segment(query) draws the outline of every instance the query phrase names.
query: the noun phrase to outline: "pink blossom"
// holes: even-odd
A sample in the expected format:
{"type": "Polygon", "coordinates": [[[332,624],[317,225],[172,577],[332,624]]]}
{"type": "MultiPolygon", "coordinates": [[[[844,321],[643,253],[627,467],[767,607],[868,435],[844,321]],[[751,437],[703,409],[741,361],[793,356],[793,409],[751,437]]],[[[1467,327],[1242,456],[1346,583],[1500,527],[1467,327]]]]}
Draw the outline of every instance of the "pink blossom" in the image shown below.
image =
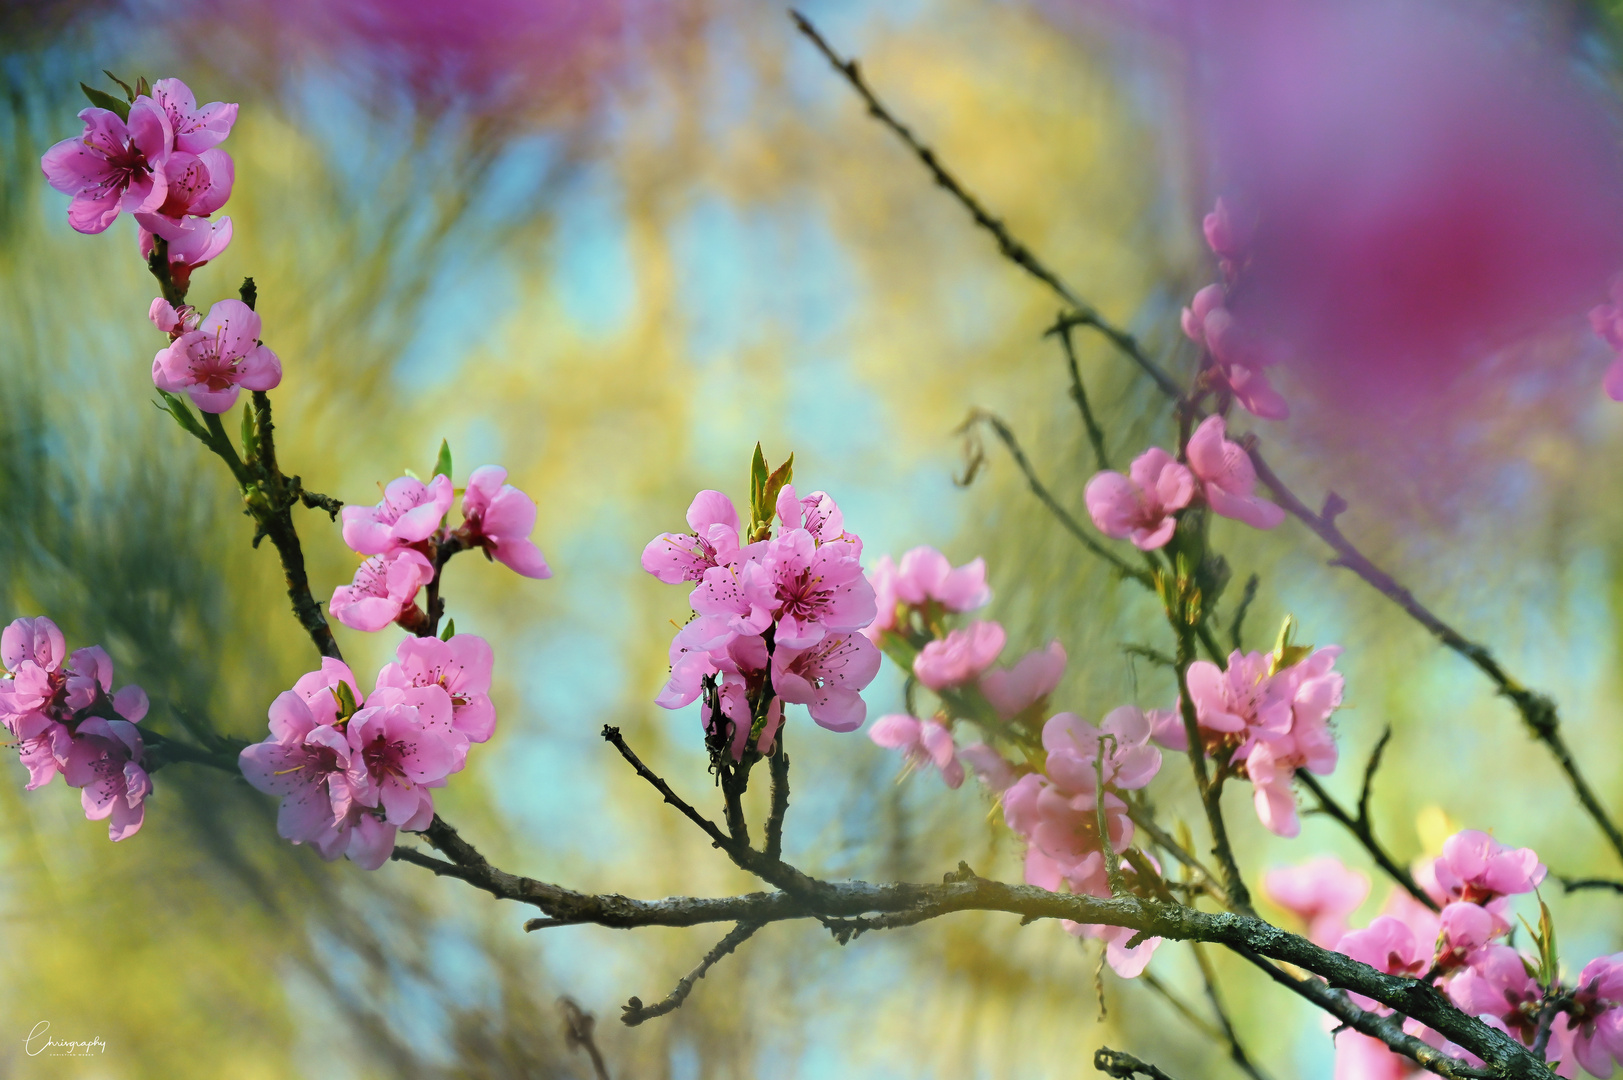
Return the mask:
{"type": "Polygon", "coordinates": [[[1181,714],[1181,697],[1171,709],[1152,709],[1146,711],[1146,717],[1151,724],[1151,739],[1163,748],[1184,753],[1188,748],[1188,733],[1181,714]]]}
{"type": "Polygon", "coordinates": [[[451,697],[453,727],[471,742],[483,743],[492,736],[497,714],[489,696],[494,662],[493,651],[486,639],[470,634],[457,634],[444,641],[431,637],[408,637],[397,647],[397,661],[386,665],[379,671],[377,689],[392,687],[403,689],[439,687],[451,697]]]}
{"type": "MultiPolygon", "coordinates": [[[[458,755],[451,735],[452,711],[448,693],[432,686],[417,705],[398,702],[363,707],[348,720],[346,732],[351,754],[346,776],[355,801],[363,806],[382,808],[384,823],[409,830],[425,829],[433,817],[433,803],[428,787],[445,778],[456,767],[458,755]]],[[[388,688],[380,696],[387,697],[388,688]]]]}
{"type": "Polygon", "coordinates": [[[687,521],[693,532],[688,534],[662,533],[645,547],[641,562],[644,570],[667,584],[700,580],[707,570],[730,561],[739,549],[739,519],[732,501],[722,492],[703,490],[696,495],[687,512],[687,521]]]}
{"type": "Polygon", "coordinates": [[[1106,535],[1117,539],[1128,538],[1141,550],[1150,551],[1162,547],[1172,538],[1177,524],[1174,513],[1188,505],[1195,492],[1194,478],[1186,467],[1178,463],[1164,450],[1153,446],[1133,461],[1127,476],[1111,471],[1100,472],[1090,480],[1085,490],[1085,500],[1092,522],[1106,535]]]}
{"type": "Polygon", "coordinates": [[[1451,969],[1473,961],[1473,956],[1504,929],[1504,925],[1487,909],[1476,904],[1457,901],[1445,906],[1439,916],[1439,933],[1436,964],[1442,969],[1451,969]]]}
{"type": "Polygon", "coordinates": [[[1300,831],[1291,784],[1296,771],[1303,768],[1320,775],[1329,775],[1338,761],[1338,751],[1328,724],[1329,717],[1341,703],[1343,676],[1330,669],[1341,648],[1330,645],[1280,672],[1269,681],[1281,683],[1291,698],[1291,723],[1287,731],[1278,733],[1261,729],[1245,758],[1246,773],[1254,786],[1254,802],[1260,821],[1279,836],[1295,837],[1300,831]]]}
{"type": "MultiPolygon", "coordinates": [[[[1469,966],[1449,979],[1446,988],[1449,998],[1459,1009],[1473,1016],[1492,1015],[1515,1026],[1525,1027],[1528,1020],[1536,1021],[1537,1003],[1542,995],[1537,983],[1528,973],[1522,958],[1510,946],[1486,944],[1474,951],[1469,966]],[[1534,1016],[1518,1015],[1522,1006],[1534,1003],[1534,1016]]],[[[1457,905],[1463,908],[1475,905],[1457,905]]]]}
{"type": "Polygon", "coordinates": [[[978,742],[963,747],[959,752],[960,759],[969,765],[981,783],[994,792],[1002,793],[1014,785],[1019,778],[1019,774],[1013,765],[994,749],[986,744],[978,742]]]}
{"type": "Polygon", "coordinates": [[[107,229],[122,211],[150,212],[163,204],[167,196],[167,181],[163,167],[173,148],[173,131],[163,109],[143,95],[131,105],[127,122],[110,110],[92,107],[78,113],[86,128],[81,136],[56,143],[44,155],[40,164],[52,188],[73,197],[68,211],[70,226],[82,233],[97,234],[107,229]]]}
{"type": "Polygon", "coordinates": [[[1598,1077],[1611,1077],[1615,1062],[1623,1062],[1623,952],[1591,960],[1580,973],[1574,993],[1574,1005],[1565,1025],[1571,1033],[1573,1054],[1585,1070],[1598,1077]]]}
{"type": "MultiPolygon", "coordinates": [[[[227,215],[213,220],[196,217],[186,217],[166,227],[166,255],[172,279],[178,287],[186,288],[192,271],[219,257],[229,245],[233,237],[232,219],[227,215]]],[[[155,234],[143,226],[138,233],[139,249],[143,259],[150,259],[156,249],[155,234]]]]}
{"type": "Polygon", "coordinates": [[[809,647],[797,648],[776,645],[771,662],[772,686],[785,702],[806,705],[813,720],[823,727],[837,732],[850,731],[860,727],[866,716],[866,706],[859,694],[877,675],[881,661],[879,650],[872,642],[858,634],[828,634],[809,647]]]}
{"type": "Polygon", "coordinates": [[[335,587],[329,606],[332,615],[346,627],[365,632],[376,632],[394,622],[407,607],[412,606],[419,589],[433,581],[433,566],[423,554],[411,548],[397,548],[381,555],[374,555],[364,560],[357,569],[351,585],[335,587]]]}
{"type": "Polygon", "coordinates": [[[1319,856],[1300,866],[1270,870],[1263,878],[1263,891],[1273,903],[1302,919],[1307,925],[1309,939],[1324,948],[1334,948],[1347,929],[1347,918],[1367,899],[1371,883],[1367,875],[1349,868],[1334,856],[1319,856]]]}
{"type": "Polygon", "coordinates": [[[151,781],[141,762],[143,755],[142,740],[133,722],[92,716],[78,723],[63,769],[65,782],[72,787],[81,788],[81,802],[87,818],[91,820],[109,819],[109,838],[115,842],[134,836],[144,822],[144,800],[152,791],[151,781]]]}
{"type": "Polygon", "coordinates": [[[1589,313],[1590,322],[1595,332],[1617,353],[1603,380],[1603,389],[1613,401],[1623,401],[1623,276],[1618,276],[1611,284],[1609,301],[1595,307],[1589,313]]]}
{"type": "Polygon", "coordinates": [[[180,241],[187,230],[184,221],[189,218],[207,218],[228,201],[234,184],[234,163],[229,154],[217,148],[198,154],[179,152],[170,154],[163,166],[167,193],[162,204],[148,211],[137,211],[135,217],[141,228],[168,241],[180,241]]]}
{"type": "Polygon", "coordinates": [[[538,579],[550,578],[551,572],[539,548],[530,538],[536,519],[536,506],[529,496],[506,481],[506,469],[488,464],[477,469],[470,475],[462,502],[463,528],[469,535],[471,544],[484,548],[488,554],[523,576],[538,579]]]}
{"type": "Polygon", "coordinates": [[[1223,287],[1214,284],[1201,289],[1182,313],[1181,324],[1186,336],[1206,349],[1212,360],[1214,369],[1226,382],[1240,406],[1259,418],[1279,420],[1289,418],[1289,406],[1268,380],[1262,369],[1277,362],[1277,350],[1269,347],[1246,328],[1240,327],[1225,304],[1223,287]]]}
{"type": "Polygon", "coordinates": [[[1203,421],[1189,440],[1186,450],[1190,467],[1202,484],[1206,499],[1215,513],[1242,521],[1258,529],[1272,529],[1283,521],[1284,511],[1276,505],[1253,494],[1256,482],[1254,467],[1246,450],[1226,438],[1223,417],[1214,415],[1203,421]]]}
{"type": "Polygon", "coordinates": [[[860,632],[878,645],[884,632],[897,629],[899,601],[896,593],[897,567],[889,555],[884,555],[867,571],[866,576],[875,593],[876,607],[876,617],[860,632]]]}
{"type": "Polygon", "coordinates": [[[950,729],[935,720],[920,720],[907,714],[891,714],[879,718],[869,730],[870,739],[878,746],[902,751],[909,769],[933,766],[938,769],[948,787],[954,789],[961,785],[965,777],[963,765],[957,760],[957,750],[950,729]]]}
{"type": "Polygon", "coordinates": [[[1225,199],[1219,195],[1215,202],[1214,209],[1204,216],[1202,224],[1203,234],[1212,252],[1217,255],[1225,277],[1232,280],[1244,259],[1255,224],[1254,220],[1242,219],[1225,199]]]}
{"type": "Polygon", "coordinates": [[[1466,830],[1452,836],[1444,843],[1442,855],[1434,863],[1436,879],[1446,896],[1452,899],[1484,904],[1500,897],[1530,892],[1545,878],[1546,869],[1531,848],[1511,849],[1499,844],[1488,834],[1475,830],[1466,830]]]}
{"type": "MultiPolygon", "coordinates": [[[[794,528],[769,541],[743,567],[741,579],[743,597],[754,611],[768,611],[777,624],[775,640],[778,647],[804,648],[816,643],[827,633],[855,631],[871,622],[877,613],[873,590],[866,580],[859,561],[860,544],[842,540],[818,543],[808,531],[794,528]]],[[[707,572],[704,586],[710,585],[717,572],[707,572]]],[[[695,611],[699,594],[695,589],[695,611]]]]}
{"type": "Polygon", "coordinates": [[[1466,363],[1585,310],[1623,262],[1623,173],[1614,149],[1610,98],[1574,64],[1558,28],[1512,4],[1301,3],[1268,0],[1225,7],[1210,21],[1187,68],[1199,81],[1185,92],[1205,113],[1196,121],[1225,194],[1259,211],[1235,315],[1290,343],[1292,357],[1323,370],[1341,412],[1361,405],[1389,416],[1420,396],[1454,387],[1466,363]]]}
{"type": "Polygon", "coordinates": [[[1381,1041],[1350,1029],[1341,1029],[1334,1034],[1334,1042],[1336,1050],[1334,1080],[1411,1080],[1428,1075],[1411,1060],[1392,1051],[1381,1041]]]}
{"type": "Polygon", "coordinates": [[[200,410],[212,413],[222,413],[234,406],[241,388],[262,392],[280,384],[282,366],[273,352],[257,340],[261,329],[261,318],[243,302],[229,299],[216,302],[197,329],[182,334],[155,356],[151,373],[158,388],[172,393],[187,392],[200,410]]]}
{"type": "Polygon", "coordinates": [[[857,555],[861,555],[860,539],[844,531],[842,513],[833,499],[824,492],[814,492],[802,499],[798,497],[792,484],[787,484],[780,490],[774,512],[785,530],[806,529],[818,544],[841,540],[856,544],[857,555]]]}
{"type": "Polygon", "coordinates": [[[1144,787],[1158,773],[1162,760],[1160,751],[1148,744],[1150,725],[1143,713],[1134,706],[1123,706],[1106,715],[1097,728],[1071,713],[1060,713],[1050,718],[1043,727],[1042,740],[1048,755],[1045,771],[1051,781],[1067,792],[1090,795],[1096,791],[1100,772],[1105,784],[1120,790],[1132,790],[1144,787]]]}
{"type": "Polygon", "coordinates": [[[354,504],[346,505],[341,511],[343,539],[350,548],[363,555],[380,555],[395,549],[424,541],[438,529],[454,500],[454,489],[450,478],[439,473],[426,484],[410,476],[402,476],[390,482],[384,490],[384,499],[372,507],[354,504]]]}
{"type": "Polygon", "coordinates": [[[996,660],[1006,642],[1006,633],[1000,624],[994,621],[975,621],[967,627],[951,631],[946,638],[928,642],[914,658],[913,671],[918,680],[929,689],[937,691],[964,686],[974,681],[996,660]]]}
{"type": "Polygon", "coordinates": [[[164,111],[173,134],[175,151],[199,155],[219,145],[229,135],[237,117],[238,105],[234,103],[211,102],[199,108],[190,87],[177,78],[159,79],[152,85],[151,100],[164,111]]]}
{"type": "Polygon", "coordinates": [[[364,703],[365,698],[351,669],[342,661],[326,656],[317,670],[300,677],[294,684],[293,692],[306,702],[317,722],[325,724],[336,724],[340,718],[339,709],[338,688],[340,684],[347,685],[353,701],[358,705],[364,703]]]}
{"type": "Polygon", "coordinates": [[[1294,687],[1290,679],[1269,675],[1272,657],[1261,652],[1242,653],[1236,649],[1230,656],[1225,670],[1208,661],[1195,661],[1189,666],[1186,679],[1200,727],[1206,731],[1231,738],[1238,745],[1240,753],[1247,753],[1258,740],[1283,736],[1291,730],[1294,687]]]}
{"type": "Polygon", "coordinates": [[[177,309],[161,296],[153,300],[149,310],[149,319],[156,328],[174,338],[196,328],[202,317],[190,304],[177,309]]]}
{"type": "MultiPolygon", "coordinates": [[[[1053,891],[1069,890],[1073,892],[1104,897],[1110,896],[1108,878],[1104,872],[1102,854],[1097,852],[1067,868],[1065,864],[1050,857],[1034,845],[1027,852],[1024,877],[1027,883],[1053,891]]],[[[1130,928],[1093,924],[1082,924],[1063,919],[1062,926],[1072,935],[1093,937],[1105,941],[1105,960],[1121,978],[1136,978],[1145,969],[1162,939],[1150,937],[1130,950],[1126,944],[1138,933],[1130,928]]]]}
{"type": "Polygon", "coordinates": [[[991,593],[986,583],[986,570],[984,560],[979,558],[954,569],[945,555],[931,547],[919,546],[905,553],[898,566],[895,583],[896,598],[900,601],[917,607],[932,603],[939,604],[944,611],[961,613],[976,609],[989,602],[991,593]]]}
{"type": "MultiPolygon", "coordinates": [[[[1351,932],[1343,936],[1336,946],[1337,951],[1389,975],[1419,976],[1429,968],[1432,960],[1431,943],[1418,941],[1410,927],[1398,919],[1388,916],[1379,916],[1365,929],[1351,932]]],[[[1353,999],[1366,1009],[1378,1008],[1373,1000],[1351,993],[1353,999]]],[[[1379,1007],[1378,1011],[1386,1012],[1385,1007],[1379,1007]]]]}
{"type": "Polygon", "coordinates": [[[1010,719],[1031,708],[1040,705],[1057,686],[1066,668],[1067,656],[1063,646],[1055,639],[1045,648],[1029,652],[1010,669],[991,669],[982,674],[979,684],[983,694],[1001,718],[1010,719]]]}
{"type": "Polygon", "coordinates": [[[245,748],[239,755],[239,768],[252,787],[281,799],[278,814],[278,834],[295,844],[316,843],[336,832],[337,808],[347,807],[351,797],[347,776],[351,755],[348,739],[330,720],[323,722],[303,695],[295,691],[283,691],[269,707],[270,738],[245,748]]]}
{"type": "MultiPolygon", "coordinates": [[[[85,723],[77,718],[84,710],[96,709],[99,719],[124,726],[139,722],[147,713],[148,701],[140,686],[128,685],[113,693],[113,664],[103,649],[92,647],[77,650],[64,660],[65,639],[52,620],[43,617],[15,619],[0,636],[0,655],[6,666],[5,678],[0,680],[0,720],[15,739],[21,761],[31,774],[27,789],[36,790],[66,768],[75,746],[74,735],[85,723]]],[[[87,744],[79,750],[81,772],[100,757],[91,750],[99,748],[140,766],[139,736],[134,754],[125,754],[116,747],[87,744]]],[[[130,807],[120,813],[121,828],[128,827],[130,807]]],[[[115,735],[134,734],[120,726],[108,730],[115,735]]],[[[109,815],[98,812],[111,806],[96,802],[97,818],[109,815]]],[[[132,792],[140,789],[139,777],[131,776],[132,792]]]]}

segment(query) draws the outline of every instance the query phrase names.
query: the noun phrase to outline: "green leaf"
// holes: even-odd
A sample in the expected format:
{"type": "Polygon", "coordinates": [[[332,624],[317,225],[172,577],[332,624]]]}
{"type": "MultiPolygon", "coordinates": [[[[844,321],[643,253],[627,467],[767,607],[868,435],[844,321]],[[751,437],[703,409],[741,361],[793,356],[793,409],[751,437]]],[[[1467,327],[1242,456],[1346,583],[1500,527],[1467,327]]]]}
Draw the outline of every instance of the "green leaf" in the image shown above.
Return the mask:
{"type": "Polygon", "coordinates": [[[210,444],[211,440],[209,435],[184,401],[167,391],[158,391],[163,400],[157,407],[171,415],[184,430],[206,444],[210,444]]]}
{"type": "Polygon", "coordinates": [[[447,440],[442,439],[437,458],[432,475],[444,475],[448,478],[452,478],[452,455],[447,440]]]}
{"type": "Polygon", "coordinates": [[[137,94],[128,84],[108,70],[103,69],[103,73],[111,80],[124,90],[127,100],[132,104],[137,94]]]}
{"type": "Polygon", "coordinates": [[[254,421],[251,404],[245,404],[242,415],[241,430],[241,438],[245,459],[252,459],[258,454],[259,444],[257,427],[254,421]]]}
{"type": "Polygon", "coordinates": [[[422,481],[416,472],[408,467],[403,469],[404,475],[420,482],[422,481]]]}
{"type": "Polygon", "coordinates": [[[454,618],[447,619],[447,623],[440,636],[441,641],[449,641],[455,634],[455,627],[454,618]]]}
{"type": "Polygon", "coordinates": [[[151,87],[145,76],[139,76],[137,82],[135,89],[135,96],[150,96],[151,91],[151,87]]]}
{"type": "Polygon", "coordinates": [[[1273,653],[1270,675],[1274,674],[1299,662],[1313,652],[1313,646],[1292,645],[1291,640],[1296,624],[1293,616],[1287,615],[1282,625],[1273,653]]]}
{"type": "Polygon", "coordinates": [[[754,452],[750,472],[750,489],[752,524],[757,523],[761,520],[761,504],[769,474],[761,444],[758,442],[754,452]]]}
{"type": "Polygon", "coordinates": [[[340,680],[333,689],[334,696],[338,704],[338,718],[345,721],[359,709],[352,690],[347,682],[340,680]]]}
{"type": "Polygon", "coordinates": [[[1558,973],[1558,956],[1556,940],[1556,933],[1548,907],[1540,897],[1540,948],[1542,973],[1545,977],[1541,981],[1541,985],[1548,987],[1552,986],[1558,973]]]}
{"type": "Polygon", "coordinates": [[[786,462],[770,474],[766,481],[762,497],[762,513],[759,519],[762,522],[771,522],[776,510],[776,502],[783,487],[792,481],[793,454],[792,452],[786,462]]]}
{"type": "Polygon", "coordinates": [[[122,120],[127,122],[130,108],[130,103],[103,91],[95,89],[81,82],[81,88],[93,106],[114,112],[122,120]]]}

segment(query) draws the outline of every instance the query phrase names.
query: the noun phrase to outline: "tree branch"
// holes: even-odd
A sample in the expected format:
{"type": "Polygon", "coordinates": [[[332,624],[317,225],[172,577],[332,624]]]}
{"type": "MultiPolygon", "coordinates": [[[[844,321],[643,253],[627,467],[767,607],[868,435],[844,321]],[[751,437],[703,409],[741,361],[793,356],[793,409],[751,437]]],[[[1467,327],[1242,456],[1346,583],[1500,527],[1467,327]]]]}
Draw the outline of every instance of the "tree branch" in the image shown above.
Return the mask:
{"type": "Polygon", "coordinates": [[[759,929],[759,925],[741,922],[710,950],[695,969],[681,979],[671,993],[657,1004],[645,1007],[639,998],[633,996],[623,1008],[622,1022],[628,1026],[636,1026],[650,1019],[667,1014],[680,1007],[690,994],[696,981],[705,977],[709,969],[744,942],[759,929]]]}
{"type": "Polygon", "coordinates": [[[1165,939],[1208,941],[1296,966],[1328,981],[1296,980],[1269,966],[1272,976],[1363,1032],[1451,1077],[1501,1077],[1507,1080],[1548,1080],[1544,1065],[1509,1037],[1456,1010],[1434,987],[1415,979],[1388,975],[1247,915],[1202,912],[1183,905],[1129,895],[1109,899],[1061,893],[959,875],[938,885],[816,881],[786,867],[810,884],[804,889],[710,898],[680,896],[648,902],[617,895],[591,895],[508,873],[492,865],[437,816],[423,836],[451,860],[447,864],[401,848],[393,856],[463,880],[498,897],[533,905],[546,917],[529,922],[526,929],[587,923],[617,928],[698,925],[717,922],[761,924],[798,919],[853,919],[874,915],[899,915],[909,923],[967,910],[1003,911],[1030,919],[1064,919],[1082,923],[1121,926],[1165,939]],[[1400,1020],[1365,1013],[1330,987],[1348,989],[1416,1019],[1487,1062],[1490,1070],[1470,1070],[1402,1033],[1400,1020]]]}

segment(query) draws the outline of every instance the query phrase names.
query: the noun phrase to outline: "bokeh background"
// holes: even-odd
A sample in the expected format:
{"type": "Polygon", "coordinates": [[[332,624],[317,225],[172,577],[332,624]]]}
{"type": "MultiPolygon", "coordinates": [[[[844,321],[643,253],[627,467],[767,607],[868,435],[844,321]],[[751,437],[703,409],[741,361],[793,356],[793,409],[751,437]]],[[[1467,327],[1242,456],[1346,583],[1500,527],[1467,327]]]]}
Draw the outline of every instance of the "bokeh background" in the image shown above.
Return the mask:
{"type": "MultiPolygon", "coordinates": [[[[958,425],[977,406],[1008,418],[1061,500],[1077,510],[1091,462],[1047,327],[1057,302],[1003,261],[794,31],[782,6],[745,0],[298,0],[9,0],[0,11],[0,617],[48,612],[78,645],[101,641],[155,702],[150,727],[260,737],[268,701],[314,664],[269,550],[254,551],[226,472],[150,403],[150,283],[127,218],[101,238],[75,235],[36,166],[44,147],[75,132],[81,79],[179,75],[205,100],[238,100],[234,245],[194,278],[193,299],[212,303],[250,274],[286,376],[276,396],[283,464],[313,488],[355,503],[450,440],[459,470],[500,462],[541,507],[537,536],[557,576],[531,583],[469,558],[452,564],[445,587],[457,626],[496,643],[499,729],[437,803],[500,866],[576,887],[650,897],[751,887],[623,766],[597,733],[608,722],[695,801],[711,799],[697,715],[653,707],[682,594],[639,572],[639,550],[705,486],[742,493],[754,442],[836,497],[872,556],[930,542],[961,561],[985,555],[1012,655],[1057,636],[1073,660],[1055,703],[1094,719],[1118,704],[1167,705],[1169,677],[1123,651],[1132,642],[1167,647],[1148,598],[1114,581],[1036,505],[999,447],[967,488],[958,425]]],[[[531,912],[398,863],[369,874],[277,841],[271,803],[231,777],[179,766],[159,772],[144,831],[115,847],[61,784],[27,794],[20,767],[0,781],[0,1074],[24,1077],[586,1078],[591,1065],[563,1043],[560,994],[590,1011],[613,1077],[1055,1077],[1085,1074],[1099,1044],[1148,1054],[1175,1076],[1230,1076],[1211,1041],[1141,985],[1097,978],[1098,945],[1002,916],[963,915],[837,947],[817,926],[773,925],[714,971],[676,1014],[627,1030],[615,1018],[628,996],[657,1001],[721,930],[520,929],[531,912]],[[62,1038],[102,1038],[107,1052],[88,1061],[26,1057],[22,1039],[42,1019],[62,1038]]],[[[1151,32],[1060,0],[807,0],[804,10],[1011,228],[1180,374],[1193,362],[1176,331],[1177,306],[1210,276],[1178,53],[1151,32]]],[[[1325,420],[1335,405],[1283,375],[1299,415],[1262,432],[1276,466],[1312,501],[1331,487],[1350,501],[1346,530],[1530,684],[1551,691],[1601,797],[1623,811],[1618,677],[1620,407],[1598,393],[1607,350],[1578,332],[1541,343],[1538,366],[1485,365],[1486,405],[1465,418],[1418,426],[1404,451],[1325,420]]],[[[1294,523],[1266,537],[1222,521],[1215,532],[1240,577],[1263,577],[1249,625],[1259,647],[1290,611],[1310,641],[1345,645],[1342,795],[1384,726],[1396,732],[1375,802],[1379,830],[1402,858],[1426,854],[1456,825],[1490,829],[1570,875],[1618,872],[1547,758],[1474,672],[1344,571],[1294,523]]],[[[898,776],[894,756],[794,717],[789,855],[819,876],[932,880],[964,858],[984,875],[1018,876],[1017,849],[981,790],[898,776]]],[[[1328,1077],[1331,1043],[1316,1015],[1217,956],[1243,1041],[1272,1076],[1328,1077]]],[[[1161,403],[1117,356],[1083,338],[1080,362],[1119,461],[1173,432],[1161,403]]],[[[1330,824],[1311,817],[1295,842],[1263,833],[1237,784],[1229,816],[1246,864],[1258,871],[1329,849],[1367,866],[1330,824]]],[[[1569,965],[1623,946],[1618,898],[1548,889],[1569,965]]],[[[1530,5],[1530,20],[1550,15],[1582,76],[1604,91],[1615,79],[1614,27],[1605,8],[1530,5]]],[[[349,577],[355,562],[322,514],[299,519],[318,597],[349,577]]],[[[1187,948],[1165,945],[1151,971],[1202,1008],[1187,948]]],[[[337,631],[364,683],[399,639],[337,631]]],[[[1155,791],[1167,817],[1197,818],[1185,781],[1171,770],[1155,791]]],[[[901,682],[888,670],[869,693],[870,715],[900,709],[901,682]]]]}

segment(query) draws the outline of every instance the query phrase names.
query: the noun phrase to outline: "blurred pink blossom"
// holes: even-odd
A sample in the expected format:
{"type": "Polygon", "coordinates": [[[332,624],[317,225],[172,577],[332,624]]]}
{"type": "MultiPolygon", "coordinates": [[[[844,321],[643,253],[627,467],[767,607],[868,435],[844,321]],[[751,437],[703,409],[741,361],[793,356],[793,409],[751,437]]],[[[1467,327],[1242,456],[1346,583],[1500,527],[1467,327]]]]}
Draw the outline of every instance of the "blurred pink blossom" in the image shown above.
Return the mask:
{"type": "Polygon", "coordinates": [[[1056,639],[1045,648],[1026,653],[1012,668],[987,670],[980,678],[980,690],[1001,718],[1010,719],[1045,700],[1058,684],[1066,669],[1067,655],[1062,645],[1056,639]]]}
{"type": "Polygon", "coordinates": [[[891,714],[879,718],[869,730],[869,736],[876,745],[901,751],[910,768],[936,767],[949,788],[957,789],[966,777],[963,766],[958,760],[957,750],[951,732],[943,724],[931,719],[921,720],[907,714],[891,714]]]}
{"type": "Polygon", "coordinates": [[[1188,505],[1195,493],[1195,481],[1188,468],[1176,461],[1163,448],[1151,447],[1133,461],[1126,476],[1113,471],[1101,471],[1088,481],[1084,495],[1089,514],[1095,526],[1106,535],[1118,539],[1128,539],[1141,550],[1150,551],[1162,547],[1172,538],[1177,524],[1174,513],[1188,505]]]}
{"type": "Polygon", "coordinates": [[[916,656],[913,663],[913,673],[924,686],[937,691],[963,686],[975,680],[996,660],[1006,641],[1006,633],[1001,625],[994,621],[975,621],[967,627],[952,630],[946,638],[929,642],[916,656]]]}
{"type": "Polygon", "coordinates": [[[1334,948],[1348,928],[1346,919],[1367,899],[1371,883],[1367,875],[1349,868],[1334,856],[1319,856],[1299,866],[1270,870],[1263,877],[1263,891],[1273,903],[1297,916],[1307,924],[1308,938],[1322,947],[1334,948]]]}

